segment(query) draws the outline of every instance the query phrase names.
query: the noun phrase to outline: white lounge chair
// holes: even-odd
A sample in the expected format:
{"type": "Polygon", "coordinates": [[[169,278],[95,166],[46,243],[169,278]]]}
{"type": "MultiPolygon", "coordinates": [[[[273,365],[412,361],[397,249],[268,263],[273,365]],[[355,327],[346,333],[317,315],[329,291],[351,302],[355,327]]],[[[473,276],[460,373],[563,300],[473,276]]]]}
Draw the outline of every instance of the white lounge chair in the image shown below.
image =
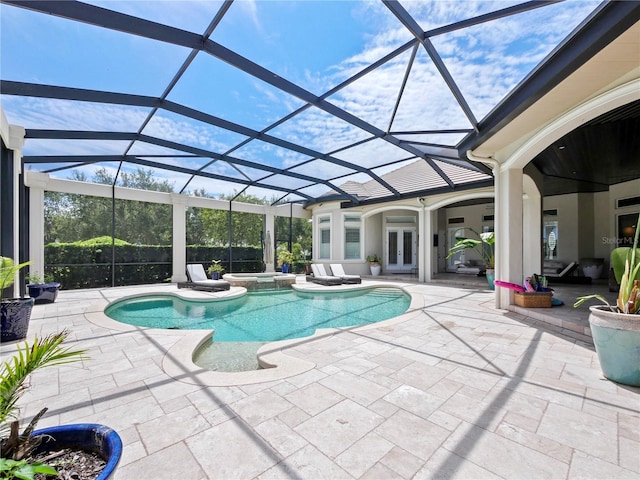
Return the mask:
{"type": "Polygon", "coordinates": [[[178,284],[178,288],[186,287],[198,290],[217,291],[230,290],[230,283],[225,280],[213,280],[208,278],[202,265],[203,264],[187,264],[187,273],[190,281],[183,284],[178,284]]]}
{"type": "Polygon", "coordinates": [[[342,264],[330,264],[331,272],[332,270],[333,275],[340,277],[344,283],[349,284],[358,284],[362,281],[360,275],[355,275],[345,274],[342,264]]]}
{"type": "Polygon", "coordinates": [[[344,283],[340,277],[327,275],[326,272],[321,264],[311,264],[313,275],[307,277],[308,280],[312,282],[324,285],[338,285],[344,283]],[[318,268],[322,266],[322,269],[318,268]]]}

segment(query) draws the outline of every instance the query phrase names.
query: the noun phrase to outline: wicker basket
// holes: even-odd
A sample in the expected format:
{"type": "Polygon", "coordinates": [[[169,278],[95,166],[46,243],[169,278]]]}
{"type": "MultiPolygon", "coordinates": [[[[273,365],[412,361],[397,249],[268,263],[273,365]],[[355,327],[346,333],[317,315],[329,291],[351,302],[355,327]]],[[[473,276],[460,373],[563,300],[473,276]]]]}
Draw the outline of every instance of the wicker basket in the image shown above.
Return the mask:
{"type": "Polygon", "coordinates": [[[552,305],[552,292],[515,292],[514,296],[515,300],[515,305],[528,308],[550,308],[552,305]]]}

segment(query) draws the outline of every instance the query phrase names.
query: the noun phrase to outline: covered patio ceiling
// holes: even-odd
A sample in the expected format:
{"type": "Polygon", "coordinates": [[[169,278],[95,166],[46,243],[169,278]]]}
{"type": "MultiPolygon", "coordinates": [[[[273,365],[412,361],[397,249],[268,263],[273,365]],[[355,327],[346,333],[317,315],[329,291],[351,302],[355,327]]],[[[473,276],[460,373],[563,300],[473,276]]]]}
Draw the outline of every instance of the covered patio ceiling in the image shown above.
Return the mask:
{"type": "Polygon", "coordinates": [[[96,168],[105,168],[119,183],[122,173],[147,168],[157,179],[167,179],[178,193],[218,196],[241,192],[278,201],[310,203],[331,198],[358,204],[360,197],[345,185],[374,183],[378,201],[492,185],[493,180],[487,167],[466,161],[466,150],[480,145],[639,20],[640,8],[637,2],[553,1],[530,2],[352,1],[160,1],[37,1],[3,0],[0,7],[2,51],[0,94],[2,107],[10,123],[26,127],[26,140],[23,151],[26,168],[65,178],[81,175],[89,179],[96,168]],[[420,178],[405,179],[391,171],[420,171],[420,178]],[[422,161],[418,170],[410,166],[422,161]]]}

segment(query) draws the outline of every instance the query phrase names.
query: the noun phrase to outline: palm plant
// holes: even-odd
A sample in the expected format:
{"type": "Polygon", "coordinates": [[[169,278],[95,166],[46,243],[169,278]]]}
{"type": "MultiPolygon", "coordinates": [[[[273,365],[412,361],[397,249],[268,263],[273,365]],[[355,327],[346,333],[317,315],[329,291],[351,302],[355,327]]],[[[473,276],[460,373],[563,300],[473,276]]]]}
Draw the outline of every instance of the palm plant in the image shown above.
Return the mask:
{"type": "Polygon", "coordinates": [[[7,288],[13,285],[16,274],[23,268],[30,264],[31,262],[26,262],[18,264],[14,264],[12,258],[0,256],[0,294],[7,288]]]}
{"type": "Polygon", "coordinates": [[[40,338],[36,336],[31,346],[27,340],[18,349],[17,353],[8,361],[4,361],[0,368],[0,445],[3,457],[19,461],[28,456],[40,443],[40,439],[31,436],[37,422],[48,408],[42,409],[32,420],[22,433],[19,432],[19,409],[17,405],[20,398],[27,388],[26,381],[33,372],[45,367],[62,365],[85,359],[85,350],[75,350],[61,345],[70,333],[66,330],[40,338]]]}
{"type": "Polygon", "coordinates": [[[615,307],[611,305],[602,295],[595,294],[579,297],[573,307],[578,307],[587,300],[595,298],[605,303],[612,312],[627,314],[636,314],[640,315],[640,289],[638,277],[640,273],[640,257],[637,252],[640,229],[640,214],[636,226],[633,246],[628,251],[625,260],[625,269],[620,282],[620,287],[615,307]]]}
{"type": "Polygon", "coordinates": [[[476,251],[486,264],[486,268],[493,269],[495,264],[495,232],[487,232],[479,233],[473,229],[469,228],[469,230],[475,234],[477,238],[457,237],[455,245],[449,249],[449,252],[446,258],[449,258],[457,254],[461,253],[465,250],[470,249],[476,251]]]}

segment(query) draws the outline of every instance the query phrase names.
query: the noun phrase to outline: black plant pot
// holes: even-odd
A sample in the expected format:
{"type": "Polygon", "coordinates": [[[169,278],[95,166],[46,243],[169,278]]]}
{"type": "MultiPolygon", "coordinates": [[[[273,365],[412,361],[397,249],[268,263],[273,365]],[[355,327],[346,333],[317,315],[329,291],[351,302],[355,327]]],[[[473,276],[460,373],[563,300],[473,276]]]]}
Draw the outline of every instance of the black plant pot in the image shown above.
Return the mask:
{"type": "Polygon", "coordinates": [[[36,304],[47,303],[53,303],[57,298],[58,294],[61,284],[57,282],[49,282],[51,283],[39,284],[28,284],[29,294],[34,299],[36,304]]]}
{"type": "Polygon", "coordinates": [[[36,454],[44,452],[61,450],[65,448],[80,449],[98,454],[107,462],[104,468],[95,480],[106,480],[114,473],[122,454],[122,442],[116,431],[105,425],[84,423],[64,425],[40,429],[33,432],[33,435],[44,435],[42,442],[33,453],[36,454]]]}
{"type": "Polygon", "coordinates": [[[0,303],[0,320],[1,324],[0,337],[0,342],[4,342],[20,340],[25,338],[27,334],[32,309],[34,302],[34,298],[14,298],[16,299],[3,300],[0,303]]]}

